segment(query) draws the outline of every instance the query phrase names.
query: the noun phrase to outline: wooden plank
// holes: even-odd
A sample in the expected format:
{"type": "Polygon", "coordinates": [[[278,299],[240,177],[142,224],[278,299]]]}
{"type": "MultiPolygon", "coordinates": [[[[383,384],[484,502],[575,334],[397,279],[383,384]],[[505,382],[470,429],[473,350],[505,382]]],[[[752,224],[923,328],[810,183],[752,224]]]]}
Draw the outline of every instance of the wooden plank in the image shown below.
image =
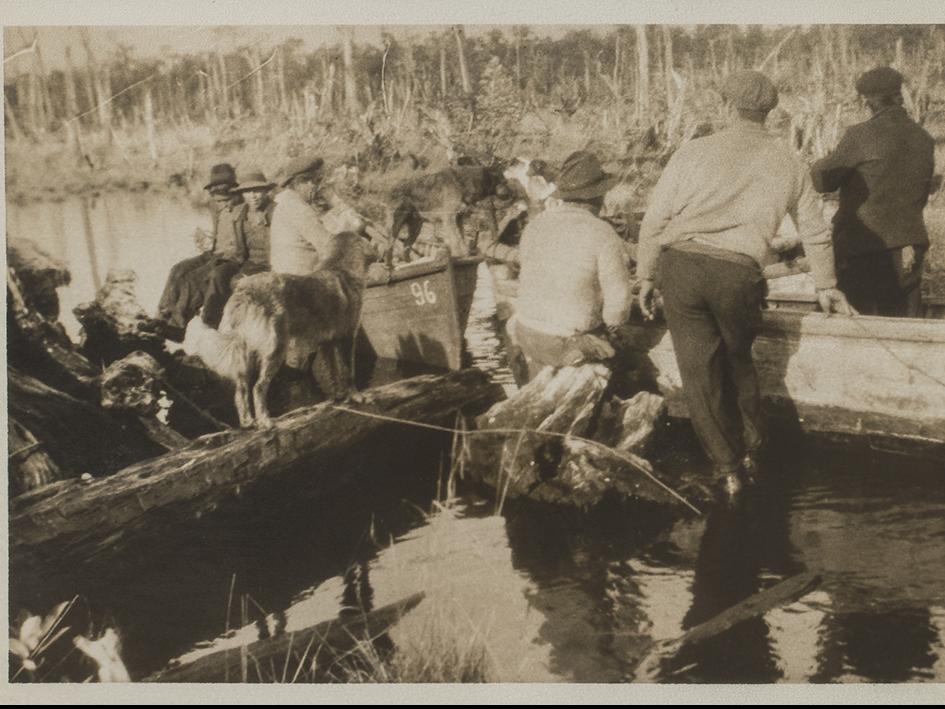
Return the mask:
{"type": "Polygon", "coordinates": [[[259,640],[245,646],[223,650],[200,657],[192,662],[160,671],[142,680],[144,682],[171,682],[178,683],[243,681],[241,667],[243,652],[250,658],[248,681],[275,681],[270,677],[257,677],[255,667],[268,667],[271,660],[281,669],[290,657],[293,663],[289,675],[304,659],[319,658],[319,665],[324,666],[353,647],[358,643],[375,638],[384,633],[423,600],[425,593],[418,592],[399,601],[366,613],[360,613],[323,622],[302,630],[259,640]]]}
{"type": "MultiPolygon", "coordinates": [[[[130,541],[150,538],[178,519],[188,519],[213,509],[221,500],[255,482],[276,477],[304,459],[317,474],[310,485],[330,487],[346,475],[344,466],[319,467],[318,462],[347,453],[374,432],[397,424],[345,411],[327,403],[295,411],[276,420],[271,428],[228,432],[201,437],[185,448],[124,469],[115,474],[89,483],[58,484],[52,492],[11,499],[10,567],[36,556],[43,565],[62,563],[65,557],[79,561],[112,554],[130,541]]],[[[416,377],[365,392],[365,412],[422,422],[439,421],[462,407],[482,408],[502,397],[501,387],[489,382],[485,372],[465,370],[444,375],[416,377]]]]}
{"type": "Polygon", "coordinates": [[[683,646],[703,641],[721,634],[740,623],[776,608],[794,602],[813,590],[821,583],[821,576],[811,572],[805,572],[789,578],[769,588],[752,595],[703,623],[692,628],[681,636],[672,640],[656,643],[635,669],[636,680],[652,680],[656,678],[660,662],[664,659],[678,652],[683,646]]]}

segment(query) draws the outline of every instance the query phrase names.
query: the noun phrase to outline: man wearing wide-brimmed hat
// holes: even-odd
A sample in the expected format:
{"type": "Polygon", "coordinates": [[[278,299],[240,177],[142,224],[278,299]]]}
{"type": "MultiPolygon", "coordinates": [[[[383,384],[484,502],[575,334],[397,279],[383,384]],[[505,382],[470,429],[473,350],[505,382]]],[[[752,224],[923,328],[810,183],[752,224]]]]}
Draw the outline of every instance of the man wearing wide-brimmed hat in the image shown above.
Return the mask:
{"type": "Polygon", "coordinates": [[[627,319],[632,301],[629,270],[623,245],[615,230],[598,216],[606,192],[617,183],[617,177],[604,172],[596,156],[586,151],[577,151],[565,160],[556,179],[558,204],[551,206],[532,220],[524,229],[520,243],[519,297],[515,316],[507,325],[513,352],[513,372],[520,383],[534,377],[545,365],[560,366],[608,358],[614,352],[605,338],[600,336],[606,327],[616,327],[627,319]]]}
{"type": "Polygon", "coordinates": [[[320,190],[324,176],[324,160],[313,156],[301,156],[289,161],[281,171],[280,184],[282,191],[276,196],[270,235],[270,261],[272,270],[277,272],[304,275],[315,270],[320,260],[329,252],[331,235],[345,231],[359,232],[363,225],[351,210],[329,210],[326,204],[322,204],[326,209],[316,209],[315,202],[321,202],[320,190]]]}
{"type": "Polygon", "coordinates": [[[168,336],[174,339],[181,339],[187,323],[203,305],[212,268],[219,260],[236,254],[239,249],[235,233],[232,228],[232,221],[239,209],[241,201],[240,195],[233,192],[236,182],[236,172],[228,162],[211,166],[210,177],[204,189],[210,193],[213,229],[207,250],[197,256],[183,260],[172,268],[158,306],[158,319],[165,323],[168,336]]]}
{"type": "Polygon", "coordinates": [[[778,92],[770,80],[758,71],[744,71],[728,76],[723,86],[722,96],[731,113],[732,125],[716,134],[687,142],[673,155],[652,192],[640,232],[637,274],[641,281],[640,305],[645,318],[654,317],[655,286],[658,282],[693,427],[712,462],[717,479],[730,493],[757,474],[760,451],[764,440],[760,395],[751,347],[760,326],[765,287],[761,268],[777,259],[771,244],[785,215],[792,216],[812,269],[823,311],[851,312],[843,294],[837,290],[830,233],[805,166],[784,142],[764,130],[765,117],[778,103],[778,92]]]}
{"type": "Polygon", "coordinates": [[[909,317],[921,316],[921,278],[923,259],[930,242],[922,214],[931,189],[934,170],[934,139],[908,115],[903,107],[902,75],[891,67],[879,67],[863,73],[856,82],[856,88],[872,113],[871,119],[848,128],[834,151],[812,166],[814,187],[821,192],[839,191],[839,207],[834,219],[834,240],[837,253],[839,285],[855,307],[863,314],[909,317]]]}
{"type": "Polygon", "coordinates": [[[269,235],[272,207],[269,195],[275,184],[267,181],[261,170],[251,169],[241,175],[240,181],[229,190],[239,200],[221,210],[218,225],[218,232],[232,236],[233,246],[232,253],[225,257],[218,258],[209,270],[208,279],[201,315],[205,324],[216,328],[222,317],[223,309],[232,292],[232,282],[238,277],[269,270],[269,235]]]}

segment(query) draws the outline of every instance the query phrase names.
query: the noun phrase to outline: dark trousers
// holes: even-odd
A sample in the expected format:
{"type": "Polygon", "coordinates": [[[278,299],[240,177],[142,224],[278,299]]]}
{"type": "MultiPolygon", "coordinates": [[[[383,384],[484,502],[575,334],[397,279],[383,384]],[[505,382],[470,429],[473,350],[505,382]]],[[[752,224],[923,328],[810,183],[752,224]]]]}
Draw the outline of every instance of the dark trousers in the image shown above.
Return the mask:
{"type": "Polygon", "coordinates": [[[220,259],[214,262],[209,271],[201,314],[201,318],[206,325],[215,328],[219,325],[224,307],[232,292],[231,282],[241,269],[241,264],[235,261],[220,259]]]}
{"type": "Polygon", "coordinates": [[[172,267],[158,306],[159,317],[174,327],[183,329],[203,304],[207,279],[213,260],[213,254],[203,253],[197,256],[183,260],[172,267]]]}
{"type": "Polygon", "coordinates": [[[847,297],[850,303],[860,314],[896,317],[922,317],[921,276],[926,246],[916,246],[916,267],[907,273],[903,268],[901,248],[852,255],[844,258],[838,271],[838,285],[847,297]]]}
{"type": "Polygon", "coordinates": [[[762,445],[763,433],[760,392],[752,356],[752,345],[760,326],[765,284],[760,270],[756,265],[725,260],[698,253],[669,249],[662,254],[660,289],[663,299],[665,317],[670,331],[693,427],[703,447],[719,474],[734,472],[746,450],[757,449],[762,445]]]}

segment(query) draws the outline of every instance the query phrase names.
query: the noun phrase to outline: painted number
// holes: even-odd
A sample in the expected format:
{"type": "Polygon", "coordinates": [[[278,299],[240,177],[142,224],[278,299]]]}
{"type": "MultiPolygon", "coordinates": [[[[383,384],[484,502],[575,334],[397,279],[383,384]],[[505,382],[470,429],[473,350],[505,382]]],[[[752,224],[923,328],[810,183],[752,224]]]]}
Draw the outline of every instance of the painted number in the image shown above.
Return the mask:
{"type": "Polygon", "coordinates": [[[418,306],[422,306],[425,304],[435,304],[437,299],[436,293],[432,291],[429,286],[429,280],[423,282],[422,286],[417,282],[411,283],[411,291],[418,306]]]}

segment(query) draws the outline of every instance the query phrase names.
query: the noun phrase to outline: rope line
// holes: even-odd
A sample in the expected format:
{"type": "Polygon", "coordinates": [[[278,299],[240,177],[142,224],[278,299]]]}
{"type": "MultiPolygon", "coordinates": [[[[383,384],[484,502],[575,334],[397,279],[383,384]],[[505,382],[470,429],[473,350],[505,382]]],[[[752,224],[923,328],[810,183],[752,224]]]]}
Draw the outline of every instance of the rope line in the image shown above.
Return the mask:
{"type": "Polygon", "coordinates": [[[498,428],[474,430],[465,430],[360,410],[337,404],[330,407],[339,411],[374,419],[461,436],[490,435],[523,435],[528,434],[543,435],[585,443],[616,455],[630,465],[635,471],[644,475],[665,491],[700,516],[702,511],[673,489],[657,478],[652,471],[648,470],[649,464],[643,460],[594,440],[580,436],[550,431],[542,431],[531,429],[498,428]]]}

